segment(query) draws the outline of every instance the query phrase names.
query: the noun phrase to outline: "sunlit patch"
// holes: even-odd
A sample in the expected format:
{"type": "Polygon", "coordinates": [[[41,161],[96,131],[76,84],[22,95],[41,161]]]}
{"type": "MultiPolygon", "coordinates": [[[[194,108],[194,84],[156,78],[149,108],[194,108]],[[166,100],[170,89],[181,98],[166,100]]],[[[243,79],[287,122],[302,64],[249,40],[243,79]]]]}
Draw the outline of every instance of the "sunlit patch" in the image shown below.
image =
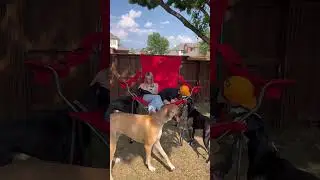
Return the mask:
{"type": "Polygon", "coordinates": [[[320,163],[318,163],[308,162],[308,169],[312,169],[314,171],[320,171],[320,163]]]}

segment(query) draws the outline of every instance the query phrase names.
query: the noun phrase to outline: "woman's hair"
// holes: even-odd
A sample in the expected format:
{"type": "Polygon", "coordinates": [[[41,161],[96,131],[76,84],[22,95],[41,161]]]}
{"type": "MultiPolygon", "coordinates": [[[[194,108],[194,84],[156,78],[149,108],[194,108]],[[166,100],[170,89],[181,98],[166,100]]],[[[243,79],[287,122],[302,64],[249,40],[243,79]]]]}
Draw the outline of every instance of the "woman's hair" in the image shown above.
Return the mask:
{"type": "Polygon", "coordinates": [[[144,80],[144,83],[147,83],[147,79],[150,78],[151,79],[151,83],[154,83],[154,80],[152,72],[146,72],[144,80]]]}

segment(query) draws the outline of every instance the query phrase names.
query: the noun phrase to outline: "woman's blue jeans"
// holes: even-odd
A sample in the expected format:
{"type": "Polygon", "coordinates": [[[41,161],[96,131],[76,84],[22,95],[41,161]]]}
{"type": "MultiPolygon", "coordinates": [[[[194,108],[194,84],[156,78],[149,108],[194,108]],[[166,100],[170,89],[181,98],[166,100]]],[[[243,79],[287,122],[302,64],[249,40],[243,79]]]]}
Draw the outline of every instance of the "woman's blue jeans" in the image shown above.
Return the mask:
{"type": "Polygon", "coordinates": [[[152,110],[154,111],[155,110],[157,111],[161,109],[161,108],[164,104],[162,100],[160,95],[149,94],[145,94],[143,97],[143,101],[144,100],[149,103],[148,107],[149,111],[152,110]]]}

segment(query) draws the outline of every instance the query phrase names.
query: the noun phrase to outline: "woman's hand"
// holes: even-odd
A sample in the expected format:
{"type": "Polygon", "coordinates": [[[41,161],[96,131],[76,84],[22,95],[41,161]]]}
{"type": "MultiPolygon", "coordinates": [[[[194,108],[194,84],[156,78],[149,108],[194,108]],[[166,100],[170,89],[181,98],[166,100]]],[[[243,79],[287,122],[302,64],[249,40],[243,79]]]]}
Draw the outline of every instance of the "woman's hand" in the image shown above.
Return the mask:
{"type": "Polygon", "coordinates": [[[167,105],[171,103],[169,101],[165,99],[163,102],[163,103],[167,105]]]}

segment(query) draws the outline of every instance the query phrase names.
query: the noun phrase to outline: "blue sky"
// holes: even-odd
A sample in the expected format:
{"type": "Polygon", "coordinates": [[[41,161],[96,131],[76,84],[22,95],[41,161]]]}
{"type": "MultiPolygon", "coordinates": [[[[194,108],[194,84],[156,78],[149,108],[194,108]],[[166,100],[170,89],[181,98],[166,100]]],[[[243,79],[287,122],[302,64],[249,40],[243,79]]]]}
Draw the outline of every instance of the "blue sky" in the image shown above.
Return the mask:
{"type": "Polygon", "coordinates": [[[173,47],[181,43],[197,42],[197,37],[192,31],[185,27],[180,21],[160,7],[158,7],[152,10],[149,10],[145,7],[141,7],[137,5],[128,4],[128,0],[110,0],[110,32],[120,38],[120,42],[123,47],[128,48],[142,48],[146,47],[147,39],[149,33],[155,32],[159,32],[160,34],[168,39],[170,43],[170,47],[173,47]]]}

